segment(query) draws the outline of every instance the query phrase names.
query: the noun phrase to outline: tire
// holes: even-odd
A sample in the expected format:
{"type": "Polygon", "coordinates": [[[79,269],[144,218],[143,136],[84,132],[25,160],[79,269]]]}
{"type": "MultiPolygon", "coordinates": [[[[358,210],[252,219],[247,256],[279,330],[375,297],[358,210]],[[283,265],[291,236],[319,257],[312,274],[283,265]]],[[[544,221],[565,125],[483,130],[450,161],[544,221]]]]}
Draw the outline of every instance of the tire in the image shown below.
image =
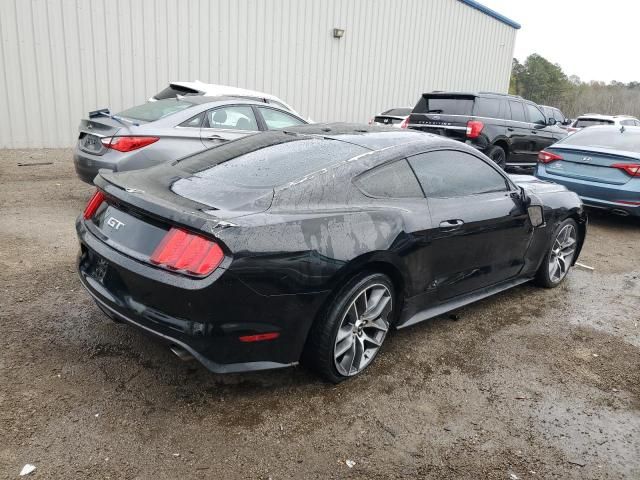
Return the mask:
{"type": "Polygon", "coordinates": [[[332,383],[338,383],[360,373],[370,365],[379,351],[391,325],[396,302],[393,284],[387,275],[377,273],[364,273],[355,277],[342,287],[324,313],[319,316],[310,330],[303,355],[303,363],[332,383]],[[364,318],[367,312],[371,314],[371,318],[364,318]]]}
{"type": "Polygon", "coordinates": [[[560,223],[553,233],[548,249],[536,274],[535,281],[537,285],[547,288],[555,288],[563,282],[567,275],[572,265],[576,253],[578,238],[578,228],[577,224],[573,219],[569,218],[560,223]]]}
{"type": "Polygon", "coordinates": [[[504,170],[506,166],[507,155],[504,149],[499,146],[493,145],[487,149],[485,153],[489,158],[495,162],[498,166],[504,170]]]}

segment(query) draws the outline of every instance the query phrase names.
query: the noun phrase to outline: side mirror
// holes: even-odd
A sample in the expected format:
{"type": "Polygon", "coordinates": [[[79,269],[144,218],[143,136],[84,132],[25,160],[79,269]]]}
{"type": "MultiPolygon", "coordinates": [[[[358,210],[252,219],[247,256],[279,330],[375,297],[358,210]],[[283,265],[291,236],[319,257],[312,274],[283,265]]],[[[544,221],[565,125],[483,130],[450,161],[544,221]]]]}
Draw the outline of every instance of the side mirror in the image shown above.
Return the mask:
{"type": "Polygon", "coordinates": [[[557,124],[558,123],[556,119],[552,117],[548,118],[548,125],[552,126],[557,124]]]}
{"type": "Polygon", "coordinates": [[[544,225],[544,213],[542,205],[529,205],[527,208],[527,212],[531,223],[534,228],[544,225]]]}
{"type": "Polygon", "coordinates": [[[561,123],[566,126],[571,124],[572,122],[572,120],[567,118],[568,119],[566,119],[561,123]]]}

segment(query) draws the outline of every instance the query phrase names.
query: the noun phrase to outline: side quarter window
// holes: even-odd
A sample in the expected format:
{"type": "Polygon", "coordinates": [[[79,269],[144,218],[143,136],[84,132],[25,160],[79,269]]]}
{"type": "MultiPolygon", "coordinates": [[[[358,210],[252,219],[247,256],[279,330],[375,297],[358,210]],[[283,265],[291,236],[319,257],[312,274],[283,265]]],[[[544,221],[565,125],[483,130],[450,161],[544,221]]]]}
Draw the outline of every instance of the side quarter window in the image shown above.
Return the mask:
{"type": "Polygon", "coordinates": [[[443,198],[467,196],[493,192],[508,191],[508,184],[505,178],[495,169],[478,157],[461,151],[453,150],[438,150],[413,156],[408,159],[427,197],[443,198]]]}
{"type": "Polygon", "coordinates": [[[354,183],[365,195],[376,198],[424,198],[421,188],[411,168],[405,159],[400,159],[374,168],[360,175],[354,179],[354,183]]]}

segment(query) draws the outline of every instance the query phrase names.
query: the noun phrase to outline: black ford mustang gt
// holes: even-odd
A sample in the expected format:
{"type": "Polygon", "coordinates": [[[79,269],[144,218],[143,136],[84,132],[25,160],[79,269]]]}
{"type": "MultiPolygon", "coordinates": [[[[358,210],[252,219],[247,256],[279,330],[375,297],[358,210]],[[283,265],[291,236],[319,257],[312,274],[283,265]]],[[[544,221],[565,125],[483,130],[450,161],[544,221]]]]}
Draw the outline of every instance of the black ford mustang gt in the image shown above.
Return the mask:
{"type": "Polygon", "coordinates": [[[76,223],[81,247],[78,266],[81,280],[100,308],[112,319],[132,324],[164,340],[181,356],[193,356],[213,372],[234,372],[282,367],[304,361],[332,382],[358,374],[372,362],[391,327],[402,328],[528,281],[552,288],[562,282],[579,254],[586,232],[586,219],[579,197],[562,187],[526,176],[509,177],[480,152],[455,141],[431,134],[331,123],[264,133],[234,141],[184,159],[140,171],[99,174],[95,181],[98,189],[76,223]]]}

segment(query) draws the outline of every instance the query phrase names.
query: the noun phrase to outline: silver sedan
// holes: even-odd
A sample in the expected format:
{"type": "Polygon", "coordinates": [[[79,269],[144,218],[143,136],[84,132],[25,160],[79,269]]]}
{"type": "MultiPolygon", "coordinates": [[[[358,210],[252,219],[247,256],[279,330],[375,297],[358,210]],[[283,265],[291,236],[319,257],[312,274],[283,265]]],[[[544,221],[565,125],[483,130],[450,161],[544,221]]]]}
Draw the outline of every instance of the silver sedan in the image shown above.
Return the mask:
{"type": "Polygon", "coordinates": [[[188,96],[146,103],[113,115],[107,110],[91,112],[88,119],[83,119],[80,124],[78,141],[74,151],[74,161],[76,172],[81,180],[91,184],[100,169],[119,171],[142,169],[170,160],[174,160],[212,147],[225,142],[266,130],[275,130],[308,123],[303,119],[287,110],[264,103],[229,97],[214,97],[188,96]]]}

